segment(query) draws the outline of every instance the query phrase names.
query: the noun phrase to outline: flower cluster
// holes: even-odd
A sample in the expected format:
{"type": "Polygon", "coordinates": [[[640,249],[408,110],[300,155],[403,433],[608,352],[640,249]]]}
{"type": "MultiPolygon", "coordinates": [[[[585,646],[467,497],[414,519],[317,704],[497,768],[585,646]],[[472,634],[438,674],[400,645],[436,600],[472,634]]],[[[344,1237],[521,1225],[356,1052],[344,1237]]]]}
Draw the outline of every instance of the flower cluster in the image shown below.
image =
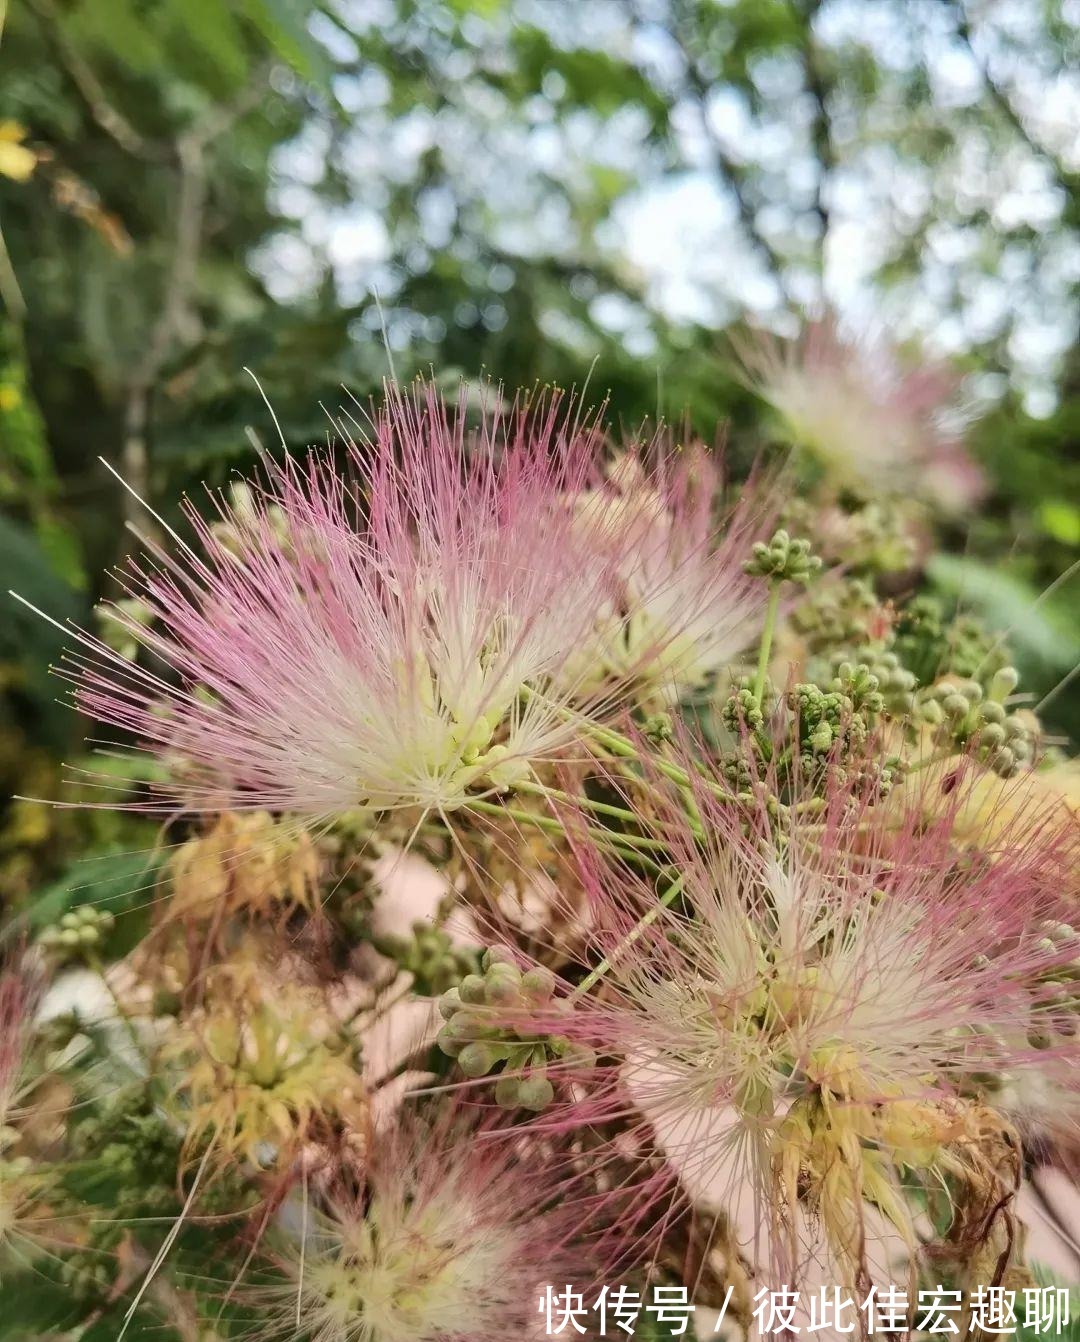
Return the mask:
{"type": "Polygon", "coordinates": [[[103,852],[98,875],[50,890],[26,909],[23,961],[0,979],[0,1267],[37,1311],[28,1336],[94,1337],[167,1327],[183,1342],[501,1342],[564,1333],[704,1336],[792,1332],[788,1295],[845,1335],[838,1302],[887,1302],[904,1330],[941,1331],[912,1317],[915,1303],[969,1320],[998,1292],[1034,1293],[1041,1250],[1026,1177],[1038,1161],[1075,1169],[1080,1095],[1080,845],[1075,764],[1051,751],[1002,638],[919,587],[937,499],[954,506],[972,483],[938,373],[907,373],[817,327],[793,350],[755,349],[760,391],[826,469],[797,499],[782,475],[759,470],[737,491],[716,456],[694,442],[608,440],[598,422],[553,395],[447,408],[431,386],[390,387],[367,428],[320,452],[266,463],[264,480],[186,506],[187,539],[171,530],[125,570],[126,591],[63,664],[81,709],[120,734],[105,783],[134,811],[169,815],[140,853],[103,852]]]}

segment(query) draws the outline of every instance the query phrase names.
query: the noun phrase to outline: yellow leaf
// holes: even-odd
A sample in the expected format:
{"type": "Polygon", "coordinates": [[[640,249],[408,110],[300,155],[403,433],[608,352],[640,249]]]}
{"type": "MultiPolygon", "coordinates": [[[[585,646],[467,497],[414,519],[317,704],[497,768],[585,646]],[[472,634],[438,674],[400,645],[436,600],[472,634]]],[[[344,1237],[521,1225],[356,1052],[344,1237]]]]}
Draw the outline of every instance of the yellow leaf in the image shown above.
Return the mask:
{"type": "Polygon", "coordinates": [[[20,182],[29,178],[37,165],[37,154],[20,143],[25,137],[26,131],[19,123],[9,120],[0,123],[0,174],[20,182]]]}

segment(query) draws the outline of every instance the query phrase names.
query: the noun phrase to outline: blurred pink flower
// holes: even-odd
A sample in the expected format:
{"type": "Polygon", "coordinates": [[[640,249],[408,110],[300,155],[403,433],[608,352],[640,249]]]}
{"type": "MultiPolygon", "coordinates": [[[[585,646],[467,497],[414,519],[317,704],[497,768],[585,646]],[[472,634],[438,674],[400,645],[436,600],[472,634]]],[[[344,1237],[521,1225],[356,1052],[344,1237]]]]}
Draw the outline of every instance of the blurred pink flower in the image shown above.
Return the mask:
{"type": "Polygon", "coordinates": [[[739,343],[738,354],[748,387],[775,410],[785,437],[817,458],[836,483],[869,495],[917,496],[949,513],[961,512],[976,502],[985,488],[982,473],[963,447],[965,413],[958,397],[958,378],[940,363],[909,366],[880,338],[849,339],[842,336],[833,317],[809,324],[798,341],[785,342],[760,331],[739,343]]]}
{"type": "Polygon", "coordinates": [[[410,937],[416,922],[435,923],[438,919],[440,925],[457,945],[480,947],[482,939],[469,910],[454,906],[454,892],[448,877],[420,855],[390,846],[372,864],[372,878],[377,890],[370,917],[371,931],[378,937],[410,937]],[[445,918],[440,916],[449,909],[445,918]]]}
{"type": "Polygon", "coordinates": [[[540,1307],[546,1286],[595,1294],[604,1278],[600,1264],[577,1238],[571,1191],[550,1153],[525,1140],[496,1140],[476,1110],[446,1098],[436,1110],[404,1107],[374,1131],[360,1170],[350,1173],[305,1220],[304,1230],[272,1257],[276,1280],[247,1293],[270,1328],[267,1337],[309,1336],[315,1342],[496,1342],[545,1337],[540,1307]]]}

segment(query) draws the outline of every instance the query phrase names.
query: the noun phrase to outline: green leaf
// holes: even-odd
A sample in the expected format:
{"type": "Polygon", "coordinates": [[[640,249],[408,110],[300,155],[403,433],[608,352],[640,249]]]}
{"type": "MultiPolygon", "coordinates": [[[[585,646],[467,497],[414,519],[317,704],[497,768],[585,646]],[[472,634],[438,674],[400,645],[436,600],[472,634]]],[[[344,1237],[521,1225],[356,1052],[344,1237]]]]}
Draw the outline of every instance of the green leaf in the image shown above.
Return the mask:
{"type": "MultiPolygon", "coordinates": [[[[146,914],[153,899],[153,892],[163,859],[162,853],[126,852],[87,857],[75,864],[61,879],[47,887],[28,903],[26,913],[29,926],[37,931],[56,922],[63,913],[86,904],[120,915],[146,914]]],[[[120,917],[114,934],[110,939],[110,949],[123,953],[118,940],[135,942],[141,930],[139,917],[120,917]]]]}
{"type": "Polygon", "coordinates": [[[1061,499],[1045,500],[1041,505],[1039,516],[1043,527],[1052,537],[1063,544],[1072,545],[1080,545],[1080,507],[1061,499]]]}
{"type": "Polygon", "coordinates": [[[248,76],[249,64],[243,33],[228,5],[223,5],[214,0],[183,0],[182,4],[173,7],[179,31],[188,42],[211,63],[222,82],[233,88],[241,87],[248,76]]]}
{"type": "Polygon", "coordinates": [[[107,54],[119,57],[122,52],[124,64],[133,70],[148,71],[164,64],[165,54],[161,43],[128,0],[85,0],[63,21],[67,35],[97,47],[107,54]]]}
{"type": "Polygon", "coordinates": [[[83,1313],[70,1290],[55,1276],[55,1264],[35,1263],[32,1269],[15,1272],[4,1262],[0,1267],[3,1272],[2,1307],[0,1311],[0,1339],[22,1342],[44,1338],[53,1333],[73,1328],[83,1313]]]}
{"type": "Polygon", "coordinates": [[[1059,626],[1047,604],[1039,604],[1039,594],[1020,579],[973,559],[947,554],[937,554],[932,557],[928,565],[929,576],[938,588],[958,601],[962,609],[974,609],[991,628],[1007,634],[1011,646],[1052,666],[1071,667],[1080,653],[1080,644],[1072,630],[1059,626]]]}
{"type": "Polygon", "coordinates": [[[310,80],[325,91],[330,87],[328,66],[323,50],[311,37],[307,28],[310,6],[291,0],[245,0],[244,10],[249,21],[284,61],[303,77],[310,80]]]}

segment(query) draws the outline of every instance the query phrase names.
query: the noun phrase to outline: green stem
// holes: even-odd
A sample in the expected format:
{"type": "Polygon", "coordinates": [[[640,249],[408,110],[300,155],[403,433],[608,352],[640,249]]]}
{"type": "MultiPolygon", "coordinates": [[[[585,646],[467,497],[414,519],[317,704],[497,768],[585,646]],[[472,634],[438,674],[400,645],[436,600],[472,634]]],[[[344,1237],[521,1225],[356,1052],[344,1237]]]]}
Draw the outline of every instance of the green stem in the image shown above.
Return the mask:
{"type": "Polygon", "coordinates": [[[656,921],[662,910],[670,905],[681,892],[685,883],[685,873],[680,873],[660,898],[657,903],[646,912],[613,950],[610,955],[606,957],[576,986],[570,996],[572,1000],[588,992],[612,966],[615,959],[636,942],[645,931],[656,921]]]}
{"type": "Polygon", "coordinates": [[[626,808],[594,800],[584,795],[576,796],[559,789],[548,787],[542,784],[524,781],[513,784],[515,791],[552,799],[589,810],[595,813],[622,820],[636,825],[640,823],[640,817],[626,808]]]}
{"type": "Polygon", "coordinates": [[[912,774],[934,765],[957,757],[957,752],[948,749],[943,751],[934,752],[913,764],[907,766],[906,773],[912,774]]]}
{"type": "MultiPolygon", "coordinates": [[[[581,807],[637,826],[641,824],[641,816],[626,808],[594,800],[583,795],[575,796],[564,791],[536,783],[524,782],[515,785],[515,790],[581,807]]],[[[698,839],[704,839],[704,826],[689,787],[680,787],[686,816],[693,832],[698,839]]],[[[647,792],[654,791],[640,775],[630,774],[632,781],[647,792]]],[[[605,831],[606,834],[612,834],[618,839],[634,842],[636,836],[626,834],[622,831],[605,831]]]]}
{"type": "MultiPolygon", "coordinates": [[[[512,819],[520,824],[533,826],[551,833],[566,835],[566,830],[557,818],[538,814],[477,799],[470,799],[469,809],[493,816],[512,819]]],[[[586,826],[583,832],[600,843],[605,843],[623,849],[619,856],[625,857],[631,854],[643,860],[643,850],[666,851],[667,846],[662,840],[627,834],[594,826],[586,826]]],[[[654,863],[648,863],[658,873],[661,869],[654,863]]]]}
{"type": "MultiPolygon", "coordinates": [[[[626,737],[610,729],[582,722],[583,731],[615,755],[642,763],[646,762],[664,777],[684,788],[690,788],[693,776],[686,770],[654,754],[643,756],[633,742],[626,737]]],[[[697,781],[721,801],[732,802],[737,800],[733,795],[703,774],[697,773],[697,781]]]]}
{"type": "Polygon", "coordinates": [[[753,689],[754,702],[760,709],[763,698],[767,671],[778,614],[781,586],[779,581],[773,580],[771,585],[753,689]]]}
{"type": "MultiPolygon", "coordinates": [[[[612,729],[600,726],[571,709],[548,703],[548,707],[566,721],[575,723],[584,735],[596,741],[615,756],[641,763],[647,762],[663,776],[683,787],[691,786],[691,774],[686,770],[654,754],[643,756],[633,741],[612,729]]],[[[736,802],[738,798],[711,780],[703,771],[696,771],[698,782],[720,800],[730,803],[736,802]]],[[[541,698],[535,690],[524,688],[521,693],[526,697],[541,698]]]]}

